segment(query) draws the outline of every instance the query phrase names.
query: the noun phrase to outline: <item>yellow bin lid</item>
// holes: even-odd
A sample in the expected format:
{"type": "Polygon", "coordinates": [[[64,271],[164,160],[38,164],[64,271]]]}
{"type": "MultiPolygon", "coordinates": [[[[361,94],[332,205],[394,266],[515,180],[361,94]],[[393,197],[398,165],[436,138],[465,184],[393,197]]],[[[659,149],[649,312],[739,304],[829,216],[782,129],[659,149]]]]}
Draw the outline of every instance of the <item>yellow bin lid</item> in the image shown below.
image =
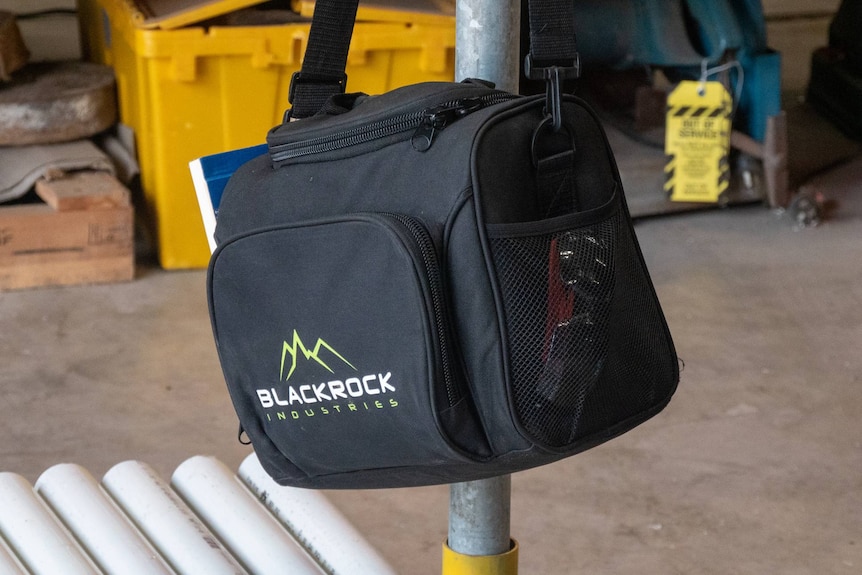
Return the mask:
{"type": "Polygon", "coordinates": [[[147,29],[173,29],[199,22],[258,4],[265,0],[125,0],[132,13],[132,20],[135,27],[147,29]]]}
{"type": "MultiPolygon", "coordinates": [[[[132,13],[132,22],[135,27],[146,29],[173,29],[193,24],[238,10],[260,4],[266,0],[124,0],[132,13]]],[[[358,9],[356,20],[370,22],[383,22],[392,21],[431,24],[449,24],[455,13],[455,0],[363,0],[358,9]]],[[[292,9],[302,15],[310,18],[313,14],[315,0],[292,0],[292,9]]]]}
{"type": "MultiPolygon", "coordinates": [[[[455,0],[361,0],[357,12],[356,21],[375,22],[408,22],[420,24],[449,24],[455,15],[455,0]]],[[[302,16],[311,17],[313,13],[315,0],[292,0],[292,8],[302,16]]]]}

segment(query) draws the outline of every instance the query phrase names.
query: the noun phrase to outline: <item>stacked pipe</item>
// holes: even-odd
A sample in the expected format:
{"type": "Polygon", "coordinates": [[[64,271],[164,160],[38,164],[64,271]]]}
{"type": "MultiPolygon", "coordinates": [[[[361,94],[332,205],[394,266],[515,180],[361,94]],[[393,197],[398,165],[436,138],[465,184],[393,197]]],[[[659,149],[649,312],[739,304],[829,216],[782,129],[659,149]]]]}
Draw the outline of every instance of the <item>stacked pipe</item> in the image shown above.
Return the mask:
{"type": "Polygon", "coordinates": [[[60,464],[47,469],[33,485],[16,473],[0,473],[0,575],[77,575],[196,574],[229,575],[290,573],[300,575],[364,573],[394,575],[394,571],[334,506],[321,493],[279,486],[264,472],[253,453],[243,462],[237,475],[214,457],[197,456],[186,460],[176,469],[169,484],[143,462],[129,461],[114,465],[99,483],[85,468],[74,464],[60,464]]]}

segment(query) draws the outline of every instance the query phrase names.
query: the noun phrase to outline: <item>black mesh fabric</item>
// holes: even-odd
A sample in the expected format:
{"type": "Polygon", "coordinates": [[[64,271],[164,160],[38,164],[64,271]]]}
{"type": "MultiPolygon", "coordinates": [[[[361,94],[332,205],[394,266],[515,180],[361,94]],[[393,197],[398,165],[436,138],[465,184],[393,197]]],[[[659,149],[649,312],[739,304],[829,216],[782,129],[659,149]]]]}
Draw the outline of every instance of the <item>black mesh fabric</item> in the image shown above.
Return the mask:
{"type": "Polygon", "coordinates": [[[666,401],[673,392],[678,379],[676,358],[664,320],[629,224],[621,223],[615,261],[616,277],[614,294],[611,302],[608,331],[608,354],[605,367],[594,389],[585,403],[578,435],[588,435],[602,431],[630,417],[635,417],[666,401]]]}
{"type": "Polygon", "coordinates": [[[564,448],[581,438],[610,429],[629,418],[636,417],[649,410],[673,392],[675,364],[666,360],[672,356],[660,311],[629,225],[618,214],[590,226],[542,235],[490,238],[504,301],[508,337],[513,405],[521,424],[534,441],[551,448],[564,448]]]}
{"type": "Polygon", "coordinates": [[[619,223],[619,216],[615,215],[594,225],[541,235],[491,238],[491,243],[504,300],[511,358],[512,394],[515,409],[525,430],[539,443],[553,447],[564,447],[580,436],[585,405],[604,371],[608,358],[611,305],[615,291],[615,260],[619,223]]]}

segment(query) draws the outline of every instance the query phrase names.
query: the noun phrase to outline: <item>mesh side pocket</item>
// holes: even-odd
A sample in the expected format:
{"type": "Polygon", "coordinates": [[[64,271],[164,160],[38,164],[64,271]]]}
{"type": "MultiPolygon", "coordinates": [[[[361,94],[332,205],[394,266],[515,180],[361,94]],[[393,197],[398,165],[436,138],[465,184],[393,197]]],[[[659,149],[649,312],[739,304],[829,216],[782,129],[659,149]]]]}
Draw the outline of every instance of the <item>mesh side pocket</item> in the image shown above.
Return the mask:
{"type": "Polygon", "coordinates": [[[595,386],[605,365],[608,352],[608,330],[611,302],[615,286],[614,259],[620,218],[616,214],[598,223],[544,234],[507,236],[495,232],[490,240],[504,302],[508,339],[513,404],[521,423],[534,440],[550,447],[563,447],[573,442],[578,434],[585,400],[595,386]]]}

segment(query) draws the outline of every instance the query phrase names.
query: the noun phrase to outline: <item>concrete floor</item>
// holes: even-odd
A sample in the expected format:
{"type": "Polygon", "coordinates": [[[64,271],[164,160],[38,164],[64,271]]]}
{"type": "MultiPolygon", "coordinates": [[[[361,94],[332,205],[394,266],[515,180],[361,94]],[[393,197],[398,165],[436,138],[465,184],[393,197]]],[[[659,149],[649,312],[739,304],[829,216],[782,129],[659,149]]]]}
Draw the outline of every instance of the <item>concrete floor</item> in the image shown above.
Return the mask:
{"type": "MultiPolygon", "coordinates": [[[[835,203],[831,216],[819,227],[796,230],[789,219],[758,205],[640,220],[636,227],[684,366],[679,392],[664,413],[619,439],[560,463],[513,476],[512,533],[521,543],[521,572],[527,574],[837,574],[862,572],[862,221],[862,161],[854,161],[814,181],[814,187],[835,203]]],[[[64,461],[84,465],[98,478],[114,464],[130,458],[148,462],[166,479],[183,460],[198,454],[214,454],[234,470],[249,450],[235,441],[236,421],[224,388],[210,333],[203,271],[167,272],[141,265],[137,279],[127,284],[0,293],[0,470],[18,472],[33,482],[47,467],[64,461]]],[[[440,547],[447,530],[448,488],[427,488],[327,493],[333,501],[402,574],[421,575],[440,573],[440,547]]]]}

